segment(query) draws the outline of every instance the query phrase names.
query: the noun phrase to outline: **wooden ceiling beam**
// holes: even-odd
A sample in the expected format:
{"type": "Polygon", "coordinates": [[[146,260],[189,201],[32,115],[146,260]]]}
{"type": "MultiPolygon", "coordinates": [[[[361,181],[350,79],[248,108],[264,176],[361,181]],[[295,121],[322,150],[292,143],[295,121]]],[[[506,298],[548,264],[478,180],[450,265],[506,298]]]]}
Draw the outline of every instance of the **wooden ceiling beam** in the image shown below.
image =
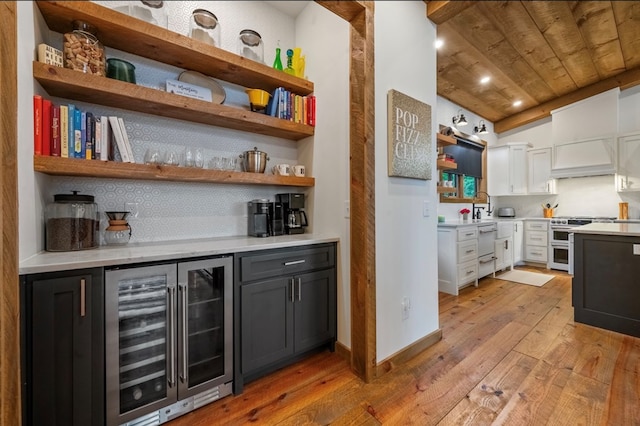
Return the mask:
{"type": "Polygon", "coordinates": [[[436,24],[441,24],[447,21],[474,4],[476,1],[426,1],[427,7],[427,18],[436,24]]]}
{"type": "Polygon", "coordinates": [[[579,89],[568,94],[544,103],[537,106],[513,115],[494,123],[494,131],[499,134],[544,118],[550,116],[552,110],[571,104],[617,87],[623,90],[640,84],[640,67],[639,67],[579,89]]]}

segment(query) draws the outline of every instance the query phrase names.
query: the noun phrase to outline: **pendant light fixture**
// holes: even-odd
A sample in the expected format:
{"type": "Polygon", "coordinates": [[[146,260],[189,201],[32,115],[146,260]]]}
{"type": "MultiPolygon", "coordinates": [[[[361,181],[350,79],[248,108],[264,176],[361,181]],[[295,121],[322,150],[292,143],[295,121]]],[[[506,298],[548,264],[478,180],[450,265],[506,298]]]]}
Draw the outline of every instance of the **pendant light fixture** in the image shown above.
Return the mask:
{"type": "Polygon", "coordinates": [[[477,126],[474,127],[474,133],[477,134],[487,134],[489,133],[486,127],[484,120],[480,120],[480,121],[477,126]]]}

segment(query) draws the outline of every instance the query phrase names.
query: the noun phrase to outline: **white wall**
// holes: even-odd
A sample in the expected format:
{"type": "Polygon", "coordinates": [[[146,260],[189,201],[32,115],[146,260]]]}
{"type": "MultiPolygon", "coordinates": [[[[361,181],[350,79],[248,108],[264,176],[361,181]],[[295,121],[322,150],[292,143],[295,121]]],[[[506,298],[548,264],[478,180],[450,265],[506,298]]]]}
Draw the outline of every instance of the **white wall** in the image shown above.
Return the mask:
{"type": "MultiPolygon", "coordinates": [[[[436,107],[436,56],[433,44],[436,34],[435,26],[426,17],[425,3],[409,1],[376,1],[375,6],[375,150],[376,154],[375,175],[376,242],[377,362],[385,359],[419,339],[438,329],[437,257],[436,212],[437,201],[436,190],[437,169],[433,168],[431,181],[387,177],[387,91],[394,89],[430,105],[432,109],[432,130],[437,132],[436,107]],[[403,322],[401,305],[404,297],[409,298],[411,304],[410,317],[403,322]],[[422,207],[425,200],[431,205],[431,217],[422,217],[422,207]]],[[[435,139],[432,154],[435,159],[435,139]]]]}
{"type": "Polygon", "coordinates": [[[314,232],[341,236],[338,248],[339,275],[338,280],[338,340],[347,347],[351,347],[350,274],[350,221],[345,217],[344,204],[349,197],[349,97],[350,25],[333,13],[314,2],[309,2],[308,6],[297,16],[295,38],[298,45],[304,46],[303,53],[306,57],[307,77],[314,82],[314,92],[318,100],[318,110],[317,121],[314,137],[298,142],[298,155],[302,162],[310,165],[311,175],[315,177],[317,184],[310,191],[311,195],[309,205],[310,219],[314,232]]]}

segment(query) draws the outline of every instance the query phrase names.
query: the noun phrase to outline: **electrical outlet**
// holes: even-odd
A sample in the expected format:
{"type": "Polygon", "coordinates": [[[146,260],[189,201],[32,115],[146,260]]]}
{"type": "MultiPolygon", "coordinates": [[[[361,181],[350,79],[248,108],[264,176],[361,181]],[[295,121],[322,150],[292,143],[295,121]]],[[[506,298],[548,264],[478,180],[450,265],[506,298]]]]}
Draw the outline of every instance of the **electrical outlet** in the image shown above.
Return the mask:
{"type": "Polygon", "coordinates": [[[131,218],[137,218],[138,216],[139,211],[138,210],[139,206],[137,202],[126,202],[125,205],[125,211],[131,212],[130,213],[128,217],[131,218]]]}
{"type": "Polygon", "coordinates": [[[410,315],[410,311],[411,307],[410,301],[408,297],[404,297],[402,303],[401,302],[402,310],[402,319],[403,321],[408,319],[410,315]]]}

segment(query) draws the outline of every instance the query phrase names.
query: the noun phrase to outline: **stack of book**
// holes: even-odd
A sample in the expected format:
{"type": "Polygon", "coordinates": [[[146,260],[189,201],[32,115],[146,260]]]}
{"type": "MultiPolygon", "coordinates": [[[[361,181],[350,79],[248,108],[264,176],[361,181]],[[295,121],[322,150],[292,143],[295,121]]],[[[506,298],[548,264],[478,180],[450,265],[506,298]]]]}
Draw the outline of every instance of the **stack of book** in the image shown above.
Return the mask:
{"type": "Polygon", "coordinates": [[[291,92],[282,87],[278,87],[273,92],[266,109],[266,114],[275,117],[311,126],[315,126],[316,122],[316,98],[314,95],[304,96],[298,95],[291,92]]]}
{"type": "Polygon", "coordinates": [[[135,163],[130,141],[127,134],[123,119],[116,116],[95,116],[92,112],[84,111],[72,104],[58,105],[35,94],[33,99],[34,121],[34,155],[41,155],[93,160],[114,161],[114,145],[120,155],[122,162],[135,163]]]}
{"type": "Polygon", "coordinates": [[[440,161],[445,161],[455,163],[455,159],[452,155],[445,153],[439,153],[438,156],[437,160],[440,161]]]}

